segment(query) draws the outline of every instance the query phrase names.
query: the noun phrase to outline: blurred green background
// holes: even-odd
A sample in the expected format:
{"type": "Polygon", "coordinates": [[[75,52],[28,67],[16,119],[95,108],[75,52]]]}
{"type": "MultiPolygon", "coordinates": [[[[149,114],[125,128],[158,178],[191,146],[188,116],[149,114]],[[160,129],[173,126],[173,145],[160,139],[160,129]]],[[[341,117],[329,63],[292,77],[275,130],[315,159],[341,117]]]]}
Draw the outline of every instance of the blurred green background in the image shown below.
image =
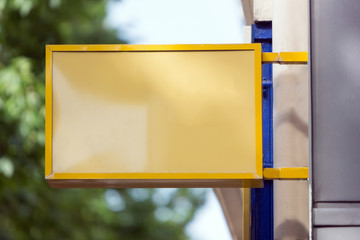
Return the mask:
{"type": "Polygon", "coordinates": [[[185,230],[186,225],[190,222],[199,206],[204,203],[206,194],[204,189],[59,189],[51,189],[44,179],[44,154],[45,136],[44,132],[45,62],[45,44],[65,44],[69,43],[86,44],[126,43],[119,36],[117,31],[104,25],[107,1],[93,0],[0,0],[0,239],[155,239],[188,239],[185,230]]]}

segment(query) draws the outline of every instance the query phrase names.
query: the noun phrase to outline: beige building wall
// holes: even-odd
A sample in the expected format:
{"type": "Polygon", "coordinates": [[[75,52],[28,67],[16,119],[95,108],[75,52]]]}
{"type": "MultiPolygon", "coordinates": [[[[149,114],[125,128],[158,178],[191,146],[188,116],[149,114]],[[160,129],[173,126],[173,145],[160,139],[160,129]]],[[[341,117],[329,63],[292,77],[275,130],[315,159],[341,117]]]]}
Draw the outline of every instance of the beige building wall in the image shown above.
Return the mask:
{"type": "MultiPolygon", "coordinates": [[[[305,65],[277,65],[273,64],[274,94],[274,119],[273,123],[274,133],[274,167],[303,167],[308,166],[309,161],[308,114],[308,67],[305,65]]],[[[309,223],[309,196],[308,187],[309,185],[307,181],[274,181],[274,239],[308,239],[309,223]]],[[[308,0],[273,0],[273,52],[290,51],[308,51],[308,0]]]]}

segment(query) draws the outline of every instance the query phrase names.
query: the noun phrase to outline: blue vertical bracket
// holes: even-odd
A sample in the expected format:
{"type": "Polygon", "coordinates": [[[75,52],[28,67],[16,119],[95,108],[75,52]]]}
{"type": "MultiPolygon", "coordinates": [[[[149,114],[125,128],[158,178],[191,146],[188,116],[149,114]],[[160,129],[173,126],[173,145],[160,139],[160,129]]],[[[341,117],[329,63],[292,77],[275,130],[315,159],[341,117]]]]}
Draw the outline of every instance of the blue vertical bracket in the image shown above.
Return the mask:
{"type": "MultiPolygon", "coordinates": [[[[272,240],[274,237],[273,231],[274,227],[273,220],[273,182],[270,180],[264,180],[264,188],[251,189],[251,240],[272,240]]],[[[272,64],[262,64],[262,92],[263,96],[262,105],[262,110],[263,142],[263,168],[273,168],[273,97],[272,64]]],[[[262,47],[262,52],[272,52],[272,21],[258,22],[252,25],[252,43],[261,43],[262,47]]]]}

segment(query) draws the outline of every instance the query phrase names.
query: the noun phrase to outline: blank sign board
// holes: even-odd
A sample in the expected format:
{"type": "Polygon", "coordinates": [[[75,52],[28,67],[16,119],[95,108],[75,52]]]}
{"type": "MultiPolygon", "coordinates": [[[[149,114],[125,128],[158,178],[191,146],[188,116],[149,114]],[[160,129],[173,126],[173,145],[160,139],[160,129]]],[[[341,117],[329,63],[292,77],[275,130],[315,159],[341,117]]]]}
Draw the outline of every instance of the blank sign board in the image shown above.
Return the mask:
{"type": "Polygon", "coordinates": [[[46,178],[52,187],[211,187],[244,186],[262,178],[261,79],[261,51],[258,43],[244,45],[180,45],[152,46],[136,45],[56,45],[46,46],[46,178]]]}

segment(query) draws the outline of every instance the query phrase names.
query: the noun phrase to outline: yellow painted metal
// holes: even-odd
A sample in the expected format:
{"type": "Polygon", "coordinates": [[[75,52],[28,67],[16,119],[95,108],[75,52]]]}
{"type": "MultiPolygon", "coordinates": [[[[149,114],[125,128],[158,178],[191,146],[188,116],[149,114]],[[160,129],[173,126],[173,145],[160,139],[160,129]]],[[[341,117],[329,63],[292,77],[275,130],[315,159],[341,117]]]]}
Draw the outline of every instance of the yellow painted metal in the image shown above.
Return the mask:
{"type": "Polygon", "coordinates": [[[261,70],[261,44],[245,44],[243,45],[48,45],[46,55],[46,167],[45,174],[48,179],[262,179],[261,70]],[[124,125],[110,131],[107,127],[124,125]]]}
{"type": "Polygon", "coordinates": [[[264,179],[269,179],[267,180],[274,179],[308,179],[309,175],[308,170],[309,172],[308,167],[296,167],[292,168],[264,168],[264,179]]]}
{"type": "Polygon", "coordinates": [[[150,172],[146,173],[142,173],[137,173],[54,173],[53,176],[50,176],[49,179],[258,179],[257,175],[250,173],[158,173],[160,172],[154,173],[150,172]]]}
{"type": "Polygon", "coordinates": [[[253,44],[188,44],[166,45],[127,45],[129,44],[117,45],[119,44],[114,45],[108,44],[110,45],[46,45],[51,51],[64,52],[69,52],[73,51],[78,52],[115,52],[147,52],[152,51],[156,52],[167,51],[218,51],[222,50],[227,51],[251,50],[255,50],[257,52],[261,53],[261,44],[253,44]]]}
{"type": "Polygon", "coordinates": [[[267,52],[263,52],[262,55],[262,63],[277,63],[279,59],[279,53],[267,52]]]}
{"type": "Polygon", "coordinates": [[[51,174],[52,170],[52,50],[48,47],[46,47],[46,85],[45,108],[45,138],[46,142],[45,149],[45,176],[47,176],[51,174]]]}
{"type": "Polygon", "coordinates": [[[262,62],[265,63],[270,63],[289,64],[307,64],[308,58],[308,53],[306,52],[286,52],[274,53],[270,52],[268,53],[264,52],[263,54],[262,52],[262,62]]]}
{"type": "Polygon", "coordinates": [[[279,55],[279,59],[280,63],[288,63],[303,64],[307,64],[308,58],[308,53],[306,52],[280,52],[279,55]]]}
{"type": "Polygon", "coordinates": [[[256,128],[255,126],[256,132],[256,171],[260,178],[264,177],[263,176],[263,170],[262,172],[263,167],[262,158],[263,154],[262,143],[262,91],[262,75],[261,48],[261,44],[254,44],[255,62],[255,116],[256,114],[255,120],[256,128]],[[261,159],[257,159],[260,157],[261,155],[261,159]]]}
{"type": "Polygon", "coordinates": [[[245,240],[250,240],[250,235],[251,217],[251,189],[247,188],[243,188],[245,189],[242,189],[243,199],[243,234],[242,239],[245,240]]]}

